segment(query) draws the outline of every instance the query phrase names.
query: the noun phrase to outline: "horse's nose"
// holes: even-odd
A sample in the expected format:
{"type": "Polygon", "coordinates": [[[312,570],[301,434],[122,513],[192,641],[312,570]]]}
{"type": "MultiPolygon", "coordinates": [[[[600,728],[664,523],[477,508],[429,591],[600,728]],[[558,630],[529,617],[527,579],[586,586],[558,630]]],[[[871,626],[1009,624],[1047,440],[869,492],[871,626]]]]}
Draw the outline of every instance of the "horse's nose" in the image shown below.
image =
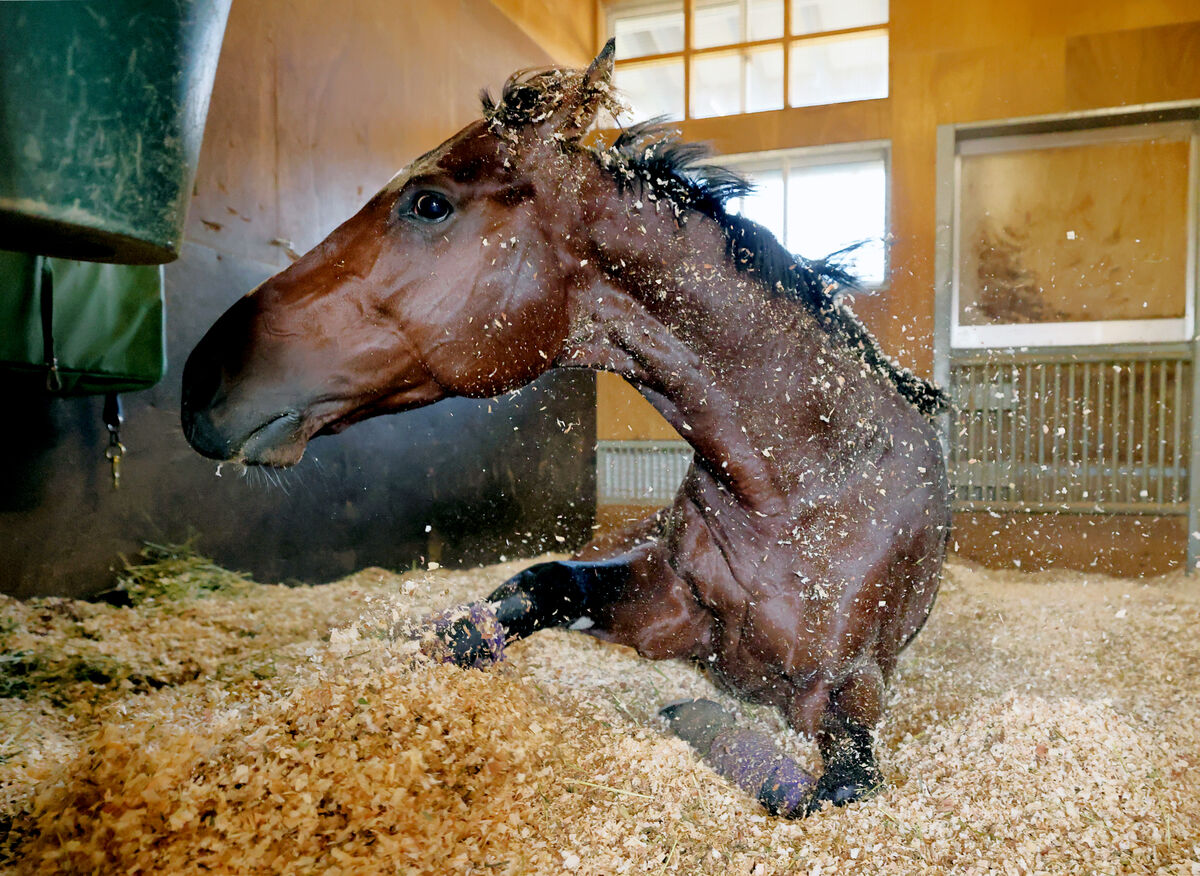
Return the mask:
{"type": "Polygon", "coordinates": [[[221,369],[218,363],[205,353],[210,345],[206,337],[188,357],[183,373],[181,403],[181,423],[185,437],[190,445],[198,452],[207,457],[220,460],[229,459],[232,449],[232,441],[216,427],[211,416],[211,411],[221,386],[221,369]]]}
{"type": "Polygon", "coordinates": [[[207,411],[193,411],[185,408],[182,412],[182,426],[187,441],[197,452],[209,458],[221,461],[230,459],[232,452],[232,441],[215,427],[207,411]]]}

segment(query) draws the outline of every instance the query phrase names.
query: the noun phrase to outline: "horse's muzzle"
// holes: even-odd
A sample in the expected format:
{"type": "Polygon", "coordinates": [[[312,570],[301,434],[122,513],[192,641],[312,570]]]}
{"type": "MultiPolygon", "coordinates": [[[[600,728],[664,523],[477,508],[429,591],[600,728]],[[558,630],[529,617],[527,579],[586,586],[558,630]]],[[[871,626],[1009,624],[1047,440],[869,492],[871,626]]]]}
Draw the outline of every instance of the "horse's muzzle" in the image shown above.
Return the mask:
{"type": "Polygon", "coordinates": [[[231,460],[233,453],[232,441],[218,430],[206,412],[195,412],[184,407],[181,413],[182,425],[185,437],[191,447],[199,453],[211,459],[222,461],[231,460]]]}
{"type": "Polygon", "coordinates": [[[233,437],[216,426],[212,417],[212,409],[220,390],[220,368],[197,355],[204,345],[203,343],[189,356],[184,369],[181,399],[181,423],[186,440],[199,453],[210,458],[223,461],[230,459],[234,453],[233,437]]]}
{"type": "Polygon", "coordinates": [[[244,393],[228,375],[237,371],[237,363],[225,362],[222,353],[226,348],[220,321],[197,346],[188,358],[183,372],[181,402],[181,424],[186,440],[199,453],[211,459],[267,465],[289,465],[299,460],[306,444],[301,413],[290,404],[292,392],[269,392],[256,403],[247,403],[244,393]]]}

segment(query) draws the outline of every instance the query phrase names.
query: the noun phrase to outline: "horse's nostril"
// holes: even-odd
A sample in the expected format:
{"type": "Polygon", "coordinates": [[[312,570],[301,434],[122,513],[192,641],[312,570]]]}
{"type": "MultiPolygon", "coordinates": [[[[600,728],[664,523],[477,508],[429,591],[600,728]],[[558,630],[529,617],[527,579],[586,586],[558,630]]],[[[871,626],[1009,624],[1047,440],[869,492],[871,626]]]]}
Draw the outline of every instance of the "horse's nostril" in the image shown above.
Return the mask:
{"type": "Polygon", "coordinates": [[[184,413],[206,410],[211,407],[220,387],[221,379],[221,371],[216,362],[206,360],[203,343],[190,354],[185,364],[182,381],[181,405],[184,413]]]}
{"type": "Polygon", "coordinates": [[[215,427],[207,412],[185,409],[182,413],[182,425],[186,440],[199,453],[209,458],[219,460],[228,460],[232,455],[232,442],[215,427]]]}
{"type": "Polygon", "coordinates": [[[223,460],[229,458],[232,443],[213,424],[210,414],[213,404],[221,385],[221,368],[205,354],[207,346],[203,340],[188,358],[183,372],[181,399],[181,424],[188,443],[198,452],[211,458],[223,460]]]}

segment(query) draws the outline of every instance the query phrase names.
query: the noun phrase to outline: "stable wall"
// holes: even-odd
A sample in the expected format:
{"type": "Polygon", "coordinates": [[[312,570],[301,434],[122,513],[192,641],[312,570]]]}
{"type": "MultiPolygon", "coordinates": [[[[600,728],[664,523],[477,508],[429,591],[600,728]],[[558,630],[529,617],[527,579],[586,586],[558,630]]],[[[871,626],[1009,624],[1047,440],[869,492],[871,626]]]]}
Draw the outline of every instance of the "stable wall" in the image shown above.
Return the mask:
{"type": "MultiPolygon", "coordinates": [[[[932,373],[934,304],[936,129],[941,125],[1200,97],[1200,4],[1193,0],[1096,0],[1050,3],[1034,0],[890,0],[890,95],[887,99],[691,121],[681,125],[685,138],[711,141],[719,152],[736,153],[869,140],[891,141],[890,276],[887,288],[872,296],[859,296],[854,307],[891,354],[923,375],[932,373]]],[[[1097,518],[1062,516],[1040,546],[1029,539],[1033,529],[1018,519],[996,532],[960,517],[964,553],[1004,566],[1022,558],[1044,565],[1054,562],[1056,538],[1068,537],[1080,550],[1060,553],[1065,565],[1091,565],[1070,559],[1091,550],[1084,536],[1098,524],[1097,518]]],[[[598,379],[599,437],[617,440],[675,437],[651,406],[611,374],[598,379]]],[[[1149,553],[1184,560],[1184,520],[1140,522],[1120,517],[1105,527],[1133,533],[1149,553]]],[[[1126,561],[1102,560],[1099,567],[1115,570],[1126,561]]]]}
{"type": "Polygon", "coordinates": [[[302,465],[276,479],[217,468],[185,445],[178,422],[180,376],[187,353],[214,319],[236,299],[320,240],[404,165],[479,116],[478,91],[485,85],[496,91],[516,68],[549,64],[554,57],[488,0],[429,3],[362,0],[332,4],[311,0],[241,0],[233,5],[217,74],[181,259],[166,268],[169,372],[159,388],[127,396],[123,482],[119,492],[110,487],[99,399],[49,400],[42,396],[6,398],[6,427],[0,434],[0,591],[14,595],[85,594],[109,587],[122,555],[132,557],[143,543],[193,540],[200,551],[266,580],[326,580],[371,564],[403,569],[429,558],[444,563],[485,562],[583,542],[590,533],[594,501],[594,388],[590,374],[552,374],[516,397],[487,402],[452,400],[415,412],[361,423],[342,435],[315,441],[302,465]]]}

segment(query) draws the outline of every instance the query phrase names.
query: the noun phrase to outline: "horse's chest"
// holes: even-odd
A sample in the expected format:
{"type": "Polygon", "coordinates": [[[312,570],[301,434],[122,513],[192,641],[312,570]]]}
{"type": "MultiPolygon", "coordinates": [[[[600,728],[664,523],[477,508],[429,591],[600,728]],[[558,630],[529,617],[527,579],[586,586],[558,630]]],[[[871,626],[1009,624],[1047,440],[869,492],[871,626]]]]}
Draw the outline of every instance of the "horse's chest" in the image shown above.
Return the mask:
{"type": "Polygon", "coordinates": [[[714,617],[717,657],[740,689],[752,688],[754,680],[783,674],[792,678],[803,677],[826,659],[827,641],[847,625],[847,613],[862,601],[857,598],[878,559],[862,538],[863,530],[835,507],[804,511],[787,518],[767,521],[739,508],[692,502],[682,503],[672,543],[672,565],[688,583],[697,602],[714,617]]]}
{"type": "Polygon", "coordinates": [[[835,595],[831,582],[836,557],[844,553],[849,532],[828,519],[816,524],[810,521],[791,527],[768,525],[732,508],[719,513],[693,504],[685,508],[674,539],[672,565],[689,583],[698,601],[727,628],[740,627],[757,615],[771,615],[771,624],[801,625],[822,610],[822,603],[835,595]]]}

